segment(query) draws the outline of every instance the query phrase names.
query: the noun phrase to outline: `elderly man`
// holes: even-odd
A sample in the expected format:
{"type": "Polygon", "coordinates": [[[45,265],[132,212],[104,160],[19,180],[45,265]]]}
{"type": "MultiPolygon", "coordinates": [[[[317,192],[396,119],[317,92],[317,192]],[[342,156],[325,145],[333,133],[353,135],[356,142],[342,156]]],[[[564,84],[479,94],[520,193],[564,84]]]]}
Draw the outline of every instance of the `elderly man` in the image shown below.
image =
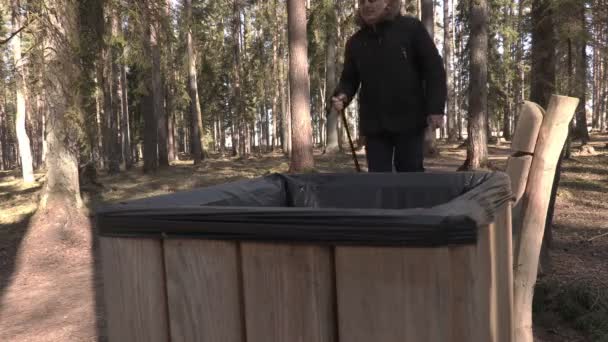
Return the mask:
{"type": "Polygon", "coordinates": [[[343,110],[359,90],[360,115],[360,131],[366,142],[366,150],[369,172],[391,172],[394,166],[397,172],[424,172],[423,159],[424,134],[427,127],[438,128],[442,126],[447,93],[446,78],[443,61],[432,39],[421,22],[415,18],[400,15],[401,0],[359,0],[358,22],[361,28],[347,41],[345,49],[344,67],[339,83],[332,99],[332,104],[337,111],[343,110]]]}

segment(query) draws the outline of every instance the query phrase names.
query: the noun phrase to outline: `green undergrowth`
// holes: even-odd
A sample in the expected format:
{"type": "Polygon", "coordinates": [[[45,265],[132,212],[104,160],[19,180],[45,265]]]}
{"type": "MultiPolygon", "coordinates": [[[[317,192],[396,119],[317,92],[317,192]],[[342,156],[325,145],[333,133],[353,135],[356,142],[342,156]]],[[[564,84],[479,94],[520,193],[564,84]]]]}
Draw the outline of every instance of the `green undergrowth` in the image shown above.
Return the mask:
{"type": "Polygon", "coordinates": [[[571,283],[560,283],[554,280],[542,280],[536,286],[533,306],[535,323],[545,328],[551,329],[555,324],[554,318],[557,317],[570,327],[586,335],[590,341],[599,342],[608,342],[608,288],[604,286],[599,287],[583,281],[578,281],[571,283]]]}

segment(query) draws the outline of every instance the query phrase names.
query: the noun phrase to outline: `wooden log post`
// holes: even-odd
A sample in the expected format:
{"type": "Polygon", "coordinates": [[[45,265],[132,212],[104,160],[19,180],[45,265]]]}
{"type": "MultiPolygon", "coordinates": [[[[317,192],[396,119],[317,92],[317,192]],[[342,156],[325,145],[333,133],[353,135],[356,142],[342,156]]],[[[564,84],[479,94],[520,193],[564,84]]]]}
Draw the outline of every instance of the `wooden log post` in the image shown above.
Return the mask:
{"type": "MultiPolygon", "coordinates": [[[[516,218],[521,216],[521,200],[524,194],[528,180],[528,175],[532,161],[532,157],[535,151],[538,136],[545,112],[540,106],[533,102],[525,101],[521,107],[520,114],[512,140],[511,150],[512,154],[509,158],[506,171],[511,180],[511,188],[514,196],[514,200],[512,212],[512,217],[516,218]]],[[[521,220],[514,220],[513,231],[514,238],[513,239],[514,249],[517,250],[521,228],[520,224],[521,220]]]]}
{"type": "Polygon", "coordinates": [[[559,157],[568,133],[568,126],[579,103],[579,99],[569,97],[552,95],[547,112],[542,122],[530,168],[526,189],[522,198],[522,214],[518,217],[514,217],[515,225],[521,227],[519,242],[515,251],[514,280],[514,310],[515,336],[517,342],[533,342],[532,323],[532,303],[534,288],[537,278],[539,259],[553,179],[559,157]]]}

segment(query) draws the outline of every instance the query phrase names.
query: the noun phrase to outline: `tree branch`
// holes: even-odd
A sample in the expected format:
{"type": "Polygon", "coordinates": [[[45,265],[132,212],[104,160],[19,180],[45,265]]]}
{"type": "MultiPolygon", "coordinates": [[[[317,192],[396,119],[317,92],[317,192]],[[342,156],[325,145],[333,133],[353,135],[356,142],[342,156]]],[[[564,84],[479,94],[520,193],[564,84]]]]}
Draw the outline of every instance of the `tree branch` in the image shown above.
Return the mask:
{"type": "Polygon", "coordinates": [[[29,24],[36,20],[36,18],[34,18],[34,19],[27,22],[20,28],[16,31],[10,34],[7,38],[0,40],[0,46],[8,43],[11,39],[17,35],[22,31],[29,26],[29,24]]]}

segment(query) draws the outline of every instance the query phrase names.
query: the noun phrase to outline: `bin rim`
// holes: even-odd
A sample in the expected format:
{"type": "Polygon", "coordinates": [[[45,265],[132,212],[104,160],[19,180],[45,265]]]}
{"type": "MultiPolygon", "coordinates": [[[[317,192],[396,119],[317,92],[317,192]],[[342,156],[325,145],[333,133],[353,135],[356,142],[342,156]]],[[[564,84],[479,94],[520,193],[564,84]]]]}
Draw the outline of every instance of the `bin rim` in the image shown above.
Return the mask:
{"type": "MultiPolygon", "coordinates": [[[[502,172],[472,172],[468,174],[483,175],[483,180],[464,193],[446,203],[428,208],[390,209],[322,208],[269,206],[183,205],[163,208],[148,201],[130,201],[104,207],[97,211],[95,217],[97,232],[102,237],[176,238],[330,244],[432,246],[471,244],[476,243],[478,230],[493,221],[496,211],[512,199],[509,176],[502,172]]],[[[285,181],[291,177],[312,177],[316,175],[284,175],[275,173],[264,177],[227,183],[232,185],[243,186],[259,180],[269,179],[285,181]]],[[[317,174],[322,177],[337,177],[339,173],[317,174]]],[[[427,173],[431,178],[449,173],[427,173]]],[[[204,191],[213,187],[207,187],[195,191],[204,191]]],[[[222,184],[213,188],[219,189],[227,184],[222,184]]],[[[364,173],[354,177],[366,177],[364,173]]]]}

